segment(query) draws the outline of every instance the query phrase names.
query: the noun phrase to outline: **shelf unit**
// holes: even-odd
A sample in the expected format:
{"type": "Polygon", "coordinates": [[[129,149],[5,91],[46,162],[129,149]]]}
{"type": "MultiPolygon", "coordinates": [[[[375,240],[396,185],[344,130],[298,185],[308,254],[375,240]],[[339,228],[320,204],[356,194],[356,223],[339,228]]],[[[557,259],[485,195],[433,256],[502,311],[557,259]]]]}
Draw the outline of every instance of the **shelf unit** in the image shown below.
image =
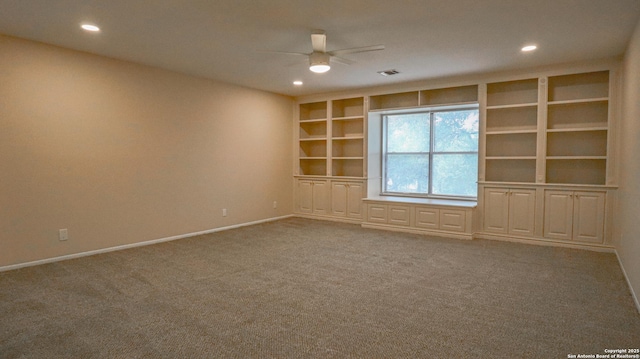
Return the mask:
{"type": "Polygon", "coordinates": [[[534,183],[536,179],[536,173],[538,137],[538,78],[492,83],[487,84],[485,125],[485,181],[534,183]]]}
{"type": "Polygon", "coordinates": [[[299,107],[299,174],[304,175],[326,175],[327,161],[327,131],[328,115],[326,102],[303,103],[299,107]]]}
{"type": "Polygon", "coordinates": [[[299,136],[298,140],[299,152],[299,170],[297,174],[303,176],[330,176],[363,178],[365,173],[365,134],[364,97],[359,97],[352,98],[299,104],[299,136]]]}
{"type": "Polygon", "coordinates": [[[380,110],[394,109],[411,107],[415,107],[419,106],[419,91],[412,91],[406,92],[371,96],[369,102],[369,110],[373,111],[380,110]]]}
{"type": "Polygon", "coordinates": [[[607,162],[609,102],[609,71],[604,71],[556,76],[548,77],[546,144],[546,152],[545,159],[547,183],[561,183],[599,185],[606,185],[607,162]]]}
{"type": "Polygon", "coordinates": [[[331,123],[331,175],[343,177],[364,177],[364,149],[365,144],[364,97],[335,100],[331,101],[332,114],[331,123]]]}
{"type": "Polygon", "coordinates": [[[297,214],[314,218],[321,218],[356,223],[361,223],[363,214],[362,198],[366,193],[366,134],[365,97],[354,97],[341,99],[299,104],[299,134],[297,142],[299,149],[298,160],[299,166],[296,174],[296,203],[295,210],[297,214]]]}
{"type": "Polygon", "coordinates": [[[371,96],[369,102],[369,110],[374,111],[420,107],[461,104],[473,103],[477,103],[478,99],[478,85],[461,86],[432,89],[379,95],[371,96]]]}
{"type": "Polygon", "coordinates": [[[474,103],[478,101],[478,85],[470,85],[468,86],[464,86],[443,88],[427,90],[422,90],[419,95],[420,97],[419,106],[427,106],[448,105],[453,104],[474,103]]]}

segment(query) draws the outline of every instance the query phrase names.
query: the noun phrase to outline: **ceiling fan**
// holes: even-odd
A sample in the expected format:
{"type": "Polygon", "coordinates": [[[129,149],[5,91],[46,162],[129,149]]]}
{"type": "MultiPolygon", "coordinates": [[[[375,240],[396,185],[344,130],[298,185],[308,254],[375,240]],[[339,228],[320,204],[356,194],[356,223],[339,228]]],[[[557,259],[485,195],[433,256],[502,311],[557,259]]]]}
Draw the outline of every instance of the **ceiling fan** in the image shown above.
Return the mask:
{"type": "Polygon", "coordinates": [[[333,61],[347,65],[353,64],[355,61],[350,60],[340,57],[346,54],[384,50],[384,45],[377,45],[353,48],[329,51],[326,51],[326,33],[322,30],[312,31],[311,38],[313,52],[309,53],[285,52],[277,52],[279,53],[308,56],[310,65],[309,68],[312,72],[319,73],[323,73],[330,70],[330,62],[333,61]]]}

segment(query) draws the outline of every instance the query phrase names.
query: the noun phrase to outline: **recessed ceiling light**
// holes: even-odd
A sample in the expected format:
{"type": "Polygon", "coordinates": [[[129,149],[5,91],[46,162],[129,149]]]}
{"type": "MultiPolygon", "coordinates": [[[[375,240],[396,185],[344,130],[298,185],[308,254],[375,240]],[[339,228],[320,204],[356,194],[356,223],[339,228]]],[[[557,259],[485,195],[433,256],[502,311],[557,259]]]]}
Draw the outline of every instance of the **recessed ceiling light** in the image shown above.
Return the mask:
{"type": "Polygon", "coordinates": [[[537,49],[537,46],[535,45],[527,45],[522,48],[521,51],[526,52],[528,52],[533,51],[537,49]]]}
{"type": "Polygon", "coordinates": [[[298,80],[297,81],[293,81],[293,85],[298,86],[304,85],[303,84],[303,82],[298,80]]]}
{"type": "Polygon", "coordinates": [[[87,23],[81,25],[82,30],[83,29],[90,32],[99,32],[100,30],[100,28],[98,26],[90,24],[85,24],[87,23]]]}

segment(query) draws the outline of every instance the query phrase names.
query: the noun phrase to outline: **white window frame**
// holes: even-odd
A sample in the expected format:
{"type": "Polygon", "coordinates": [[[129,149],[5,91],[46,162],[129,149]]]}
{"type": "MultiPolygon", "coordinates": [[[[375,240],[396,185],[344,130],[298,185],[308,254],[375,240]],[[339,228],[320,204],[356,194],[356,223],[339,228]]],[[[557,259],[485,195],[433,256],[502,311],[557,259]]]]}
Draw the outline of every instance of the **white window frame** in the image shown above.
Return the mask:
{"type": "MultiPolygon", "coordinates": [[[[434,151],[435,141],[435,136],[433,116],[439,112],[450,112],[475,110],[479,112],[479,104],[475,103],[476,104],[453,106],[423,108],[418,110],[408,111],[393,111],[382,113],[382,134],[381,163],[382,176],[380,194],[384,196],[414,197],[421,198],[436,198],[447,199],[476,200],[478,196],[466,196],[444,195],[433,194],[432,190],[433,176],[431,175],[433,171],[433,158],[435,154],[475,154],[479,163],[479,149],[480,143],[478,143],[478,150],[474,151],[438,152],[434,151]],[[428,114],[430,118],[430,143],[428,155],[429,157],[429,176],[428,189],[427,193],[397,192],[386,191],[387,175],[387,119],[389,116],[408,115],[412,114],[428,114]]],[[[478,182],[478,175],[476,172],[476,178],[474,182],[478,182]]]]}

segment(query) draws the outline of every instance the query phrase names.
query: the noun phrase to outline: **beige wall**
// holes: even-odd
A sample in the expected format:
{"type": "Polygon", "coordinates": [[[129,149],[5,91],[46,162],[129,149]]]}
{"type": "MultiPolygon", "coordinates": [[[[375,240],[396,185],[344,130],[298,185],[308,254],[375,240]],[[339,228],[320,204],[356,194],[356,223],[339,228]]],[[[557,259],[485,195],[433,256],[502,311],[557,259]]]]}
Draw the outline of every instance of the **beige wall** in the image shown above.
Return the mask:
{"type": "Polygon", "coordinates": [[[292,99],[272,94],[9,37],[0,36],[0,267],[9,265],[173,236],[286,215],[292,213],[292,99]],[[59,228],[68,228],[70,239],[64,243],[58,240],[59,228]],[[221,217],[222,208],[228,208],[229,217],[221,217]],[[278,209],[272,209],[273,201],[278,201],[278,209]]]}
{"type": "Polygon", "coordinates": [[[620,150],[619,162],[621,170],[620,177],[619,200],[616,214],[619,237],[617,248],[618,253],[636,297],[640,297],[640,160],[640,23],[639,23],[630,42],[623,64],[624,79],[623,84],[623,99],[620,138],[620,150]]]}

